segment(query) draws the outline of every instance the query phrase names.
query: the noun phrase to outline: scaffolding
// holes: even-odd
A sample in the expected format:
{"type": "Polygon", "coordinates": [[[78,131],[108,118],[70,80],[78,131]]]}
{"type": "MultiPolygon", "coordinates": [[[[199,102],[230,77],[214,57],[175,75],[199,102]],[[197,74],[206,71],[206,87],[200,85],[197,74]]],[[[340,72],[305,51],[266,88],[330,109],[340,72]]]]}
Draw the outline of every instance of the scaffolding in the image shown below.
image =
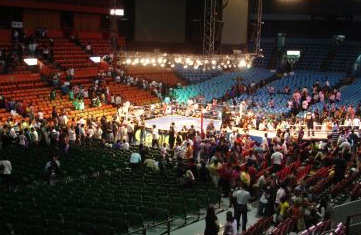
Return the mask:
{"type": "Polygon", "coordinates": [[[251,40],[250,40],[253,45],[254,52],[257,56],[261,56],[262,55],[261,40],[262,24],[263,24],[262,20],[263,8],[263,0],[255,0],[255,22],[252,24],[254,28],[251,38],[251,40]]]}
{"type": "Polygon", "coordinates": [[[215,44],[216,24],[216,20],[217,0],[205,0],[204,9],[204,17],[203,21],[204,26],[203,31],[203,54],[206,55],[213,55],[215,50],[215,44]]]}
{"type": "MultiPolygon", "coordinates": [[[[110,14],[109,17],[110,28],[109,29],[109,40],[110,48],[111,48],[113,52],[117,51],[117,47],[118,29],[118,20],[116,15],[114,14],[110,14]]],[[[110,0],[110,5],[109,9],[116,9],[118,8],[117,1],[118,0],[110,0]]]]}

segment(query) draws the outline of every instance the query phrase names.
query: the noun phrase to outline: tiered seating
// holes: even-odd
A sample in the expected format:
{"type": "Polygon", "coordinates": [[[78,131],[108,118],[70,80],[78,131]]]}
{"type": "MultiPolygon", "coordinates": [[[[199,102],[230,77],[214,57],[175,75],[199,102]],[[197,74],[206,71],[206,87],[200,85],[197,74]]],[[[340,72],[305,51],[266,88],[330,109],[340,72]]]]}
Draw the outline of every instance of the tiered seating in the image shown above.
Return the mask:
{"type": "Polygon", "coordinates": [[[326,178],[321,180],[312,188],[312,192],[316,195],[319,195],[325,192],[326,189],[331,185],[333,180],[333,176],[329,176],[326,178]]]}
{"type": "Polygon", "coordinates": [[[298,234],[300,235],[312,235],[321,234],[326,231],[328,231],[331,227],[331,222],[329,219],[328,221],[324,221],[320,222],[316,225],[309,227],[311,228],[306,229],[303,231],[298,234]]]}
{"type": "Polygon", "coordinates": [[[329,175],[329,170],[330,172],[331,167],[324,167],[320,169],[315,173],[315,174],[306,179],[305,183],[307,184],[305,185],[315,185],[320,179],[324,179],[325,178],[329,175]]]}
{"type": "Polygon", "coordinates": [[[148,91],[139,89],[138,87],[134,87],[123,84],[117,83],[113,80],[110,78],[107,79],[108,83],[107,87],[108,85],[111,94],[117,96],[117,95],[121,96],[124,101],[128,100],[136,105],[145,105],[154,103],[159,102],[159,98],[152,94],[148,91]]]}
{"type": "Polygon", "coordinates": [[[361,196],[361,183],[357,183],[353,190],[352,189],[351,196],[351,201],[358,200],[361,196]]]}
{"type": "Polygon", "coordinates": [[[353,186],[353,182],[360,177],[361,173],[361,172],[356,172],[358,173],[354,174],[348,176],[344,179],[335,185],[331,190],[331,196],[335,201],[337,203],[341,201],[341,203],[344,199],[348,198],[349,194],[348,194],[352,188],[353,186]]]}
{"type": "Polygon", "coordinates": [[[89,59],[90,55],[86,54],[82,49],[82,48],[69,41],[70,40],[60,37],[53,37],[54,43],[54,48],[53,46],[54,52],[54,61],[58,63],[62,68],[67,69],[72,67],[76,69],[77,68],[96,68],[97,66],[89,59]]]}
{"type": "Polygon", "coordinates": [[[258,82],[263,79],[267,79],[273,75],[270,71],[262,69],[251,69],[240,72],[236,72],[224,74],[211,79],[204,82],[193,85],[188,86],[183,88],[174,90],[174,94],[177,98],[177,102],[186,102],[189,98],[201,95],[205,96],[205,101],[208,102],[214,98],[218,98],[223,97],[227,90],[229,89],[237,83],[237,78],[243,78],[243,83],[247,85],[253,81],[257,83],[258,82]]]}
{"type": "Polygon", "coordinates": [[[80,32],[79,31],[77,36],[81,44],[81,45],[85,47],[86,45],[90,44],[92,47],[93,54],[99,56],[103,56],[110,53],[111,51],[110,45],[108,40],[104,40],[103,37],[102,33],[81,32],[80,32]]]}
{"type": "Polygon", "coordinates": [[[216,76],[220,74],[221,72],[217,70],[209,70],[203,71],[202,69],[198,69],[188,68],[186,69],[181,66],[176,66],[174,69],[176,74],[186,81],[191,84],[196,83],[202,82],[206,80],[216,76]]]}
{"type": "Polygon", "coordinates": [[[273,43],[268,42],[262,43],[261,41],[261,47],[263,51],[262,52],[264,57],[262,58],[256,58],[253,63],[253,67],[260,68],[267,68],[269,64],[273,51],[274,53],[275,48],[275,44],[273,43]]]}
{"type": "Polygon", "coordinates": [[[330,71],[350,71],[352,64],[354,63],[361,52],[361,45],[358,43],[350,43],[344,42],[339,49],[334,59],[329,68],[330,71]]]}
{"type": "Polygon", "coordinates": [[[263,218],[259,220],[253,225],[242,234],[245,235],[262,234],[265,233],[263,232],[268,230],[271,224],[273,217],[271,216],[272,217],[264,218],[263,218]]]}
{"type": "MultiPolygon", "coordinates": [[[[0,195],[0,204],[2,219],[0,230],[8,234],[10,229],[16,234],[105,234],[122,234],[127,232],[131,229],[138,229],[144,226],[166,221],[168,218],[179,219],[185,223],[191,219],[199,220],[200,216],[200,209],[205,209],[211,204],[218,204],[221,196],[212,183],[204,183],[195,185],[194,189],[185,189],[180,187],[176,180],[175,175],[172,171],[166,171],[163,175],[146,169],[126,169],[131,151],[117,151],[106,148],[84,146],[69,152],[69,156],[61,160],[61,168],[66,177],[70,175],[74,177],[85,174],[83,177],[66,182],[59,182],[53,186],[43,185],[31,185],[20,188],[16,191],[6,191],[0,195]],[[93,177],[92,173],[100,172],[99,176],[93,177]],[[103,173],[106,169],[107,173],[103,173]]],[[[49,154],[41,149],[35,148],[30,150],[32,155],[44,161],[49,154]]],[[[149,158],[160,158],[160,150],[150,149],[149,158]]],[[[19,157],[15,154],[21,154],[22,160],[27,153],[19,149],[10,157],[19,157]]],[[[26,171],[42,171],[41,165],[26,171]]],[[[14,161],[13,165],[17,167],[18,162],[14,161]]],[[[22,161],[23,166],[29,161],[22,161]]]]}
{"type": "Polygon", "coordinates": [[[295,169],[297,169],[301,166],[301,162],[299,161],[295,161],[297,162],[294,162],[284,168],[280,171],[276,173],[276,175],[278,178],[278,179],[282,181],[283,180],[295,169]]]}
{"type": "MultiPolygon", "coordinates": [[[[359,88],[361,85],[361,78],[356,78],[358,79],[351,84],[346,86],[341,87],[340,90],[342,97],[341,101],[335,104],[336,108],[344,105],[353,105],[353,107],[356,107],[361,99],[361,93],[359,92],[359,88]]],[[[309,108],[313,111],[317,110],[322,111],[324,107],[324,103],[318,103],[313,105],[309,108]]]]}
{"type": "Polygon", "coordinates": [[[294,224],[295,226],[295,221],[292,220],[294,219],[288,218],[282,223],[278,225],[278,227],[273,230],[272,230],[271,234],[274,235],[280,235],[287,234],[291,231],[292,231],[294,224]]]}
{"type": "Polygon", "coordinates": [[[178,84],[186,85],[186,82],[177,77],[174,73],[170,68],[165,68],[150,66],[152,65],[146,66],[144,66],[140,65],[142,66],[129,66],[127,69],[127,73],[132,76],[135,77],[144,78],[151,81],[161,82],[164,84],[168,84],[168,86],[175,86],[178,84]]]}
{"type": "MultiPolygon", "coordinates": [[[[71,101],[69,101],[67,96],[61,97],[61,93],[57,91],[56,100],[52,101],[49,100],[51,89],[47,84],[41,81],[39,74],[33,74],[29,75],[7,75],[1,76],[0,83],[0,93],[8,100],[20,101],[27,104],[33,103],[35,113],[42,109],[45,118],[51,117],[52,107],[55,106],[58,110],[63,109],[69,111],[69,117],[77,117],[81,116],[94,115],[94,117],[100,117],[104,114],[113,116],[116,112],[116,109],[110,105],[104,105],[100,108],[88,108],[84,112],[77,110],[72,111],[73,109],[73,105],[71,101]]],[[[5,122],[9,116],[9,113],[4,110],[0,110],[0,123],[5,122]]],[[[87,108],[90,102],[86,98],[84,102],[87,108]]],[[[22,117],[16,115],[15,120],[21,120],[22,117]]]]}
{"type": "Polygon", "coordinates": [[[314,41],[313,41],[309,39],[306,39],[302,40],[298,40],[293,43],[287,44],[285,48],[287,50],[297,50],[301,51],[301,56],[296,66],[297,69],[304,70],[319,70],[319,69],[327,54],[329,50],[330,46],[331,45],[324,42],[314,41]]]}
{"type": "Polygon", "coordinates": [[[292,98],[292,94],[287,95],[285,94],[276,94],[279,92],[283,92],[284,87],[289,86],[293,92],[296,89],[302,89],[303,87],[307,87],[309,91],[312,89],[313,84],[319,80],[320,84],[324,84],[327,79],[330,83],[331,87],[335,86],[343,78],[344,74],[340,73],[322,73],[306,71],[298,71],[292,76],[287,76],[279,80],[274,81],[267,86],[275,87],[275,95],[271,96],[269,95],[268,88],[264,87],[258,90],[255,94],[251,95],[244,94],[240,96],[240,100],[250,99],[258,103],[263,105],[263,107],[256,107],[252,110],[262,112],[267,114],[286,113],[290,111],[286,106],[289,99],[292,98]],[[276,106],[273,108],[269,108],[268,103],[272,97],[276,106]]]}

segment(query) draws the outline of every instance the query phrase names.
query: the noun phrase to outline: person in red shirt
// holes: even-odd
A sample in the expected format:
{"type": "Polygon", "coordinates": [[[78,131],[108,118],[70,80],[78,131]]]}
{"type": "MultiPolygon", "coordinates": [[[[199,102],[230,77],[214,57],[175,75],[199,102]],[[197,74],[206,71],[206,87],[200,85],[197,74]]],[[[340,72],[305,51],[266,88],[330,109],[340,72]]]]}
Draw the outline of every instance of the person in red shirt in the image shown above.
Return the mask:
{"type": "Polygon", "coordinates": [[[222,167],[219,172],[220,176],[220,184],[225,197],[228,197],[230,193],[231,188],[232,174],[232,164],[230,163],[224,163],[222,166],[222,167]]]}

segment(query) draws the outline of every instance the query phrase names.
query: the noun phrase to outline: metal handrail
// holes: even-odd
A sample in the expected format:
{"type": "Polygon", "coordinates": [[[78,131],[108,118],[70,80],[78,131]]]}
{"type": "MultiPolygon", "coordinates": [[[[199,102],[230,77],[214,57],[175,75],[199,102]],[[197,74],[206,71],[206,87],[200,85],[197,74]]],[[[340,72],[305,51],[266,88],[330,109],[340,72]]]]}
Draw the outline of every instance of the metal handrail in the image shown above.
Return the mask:
{"type": "Polygon", "coordinates": [[[167,224],[167,229],[166,233],[169,234],[170,234],[170,222],[171,222],[175,219],[173,218],[174,219],[169,219],[167,220],[156,224],[150,225],[143,227],[140,229],[130,232],[129,232],[123,235],[128,235],[140,233],[143,235],[147,235],[146,234],[147,229],[154,228],[161,225],[166,224],[167,224]]]}

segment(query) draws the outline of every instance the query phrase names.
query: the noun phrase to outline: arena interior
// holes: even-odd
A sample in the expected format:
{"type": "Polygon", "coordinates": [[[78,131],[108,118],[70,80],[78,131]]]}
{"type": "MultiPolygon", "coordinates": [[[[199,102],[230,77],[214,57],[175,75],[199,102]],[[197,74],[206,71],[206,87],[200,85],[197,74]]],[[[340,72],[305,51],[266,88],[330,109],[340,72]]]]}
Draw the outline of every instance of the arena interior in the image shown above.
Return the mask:
{"type": "Polygon", "coordinates": [[[361,235],[361,162],[360,131],[361,119],[361,1],[356,0],[62,0],[0,0],[0,235],[116,235],[120,234],[227,235],[295,234],[304,235],[361,235]]]}

